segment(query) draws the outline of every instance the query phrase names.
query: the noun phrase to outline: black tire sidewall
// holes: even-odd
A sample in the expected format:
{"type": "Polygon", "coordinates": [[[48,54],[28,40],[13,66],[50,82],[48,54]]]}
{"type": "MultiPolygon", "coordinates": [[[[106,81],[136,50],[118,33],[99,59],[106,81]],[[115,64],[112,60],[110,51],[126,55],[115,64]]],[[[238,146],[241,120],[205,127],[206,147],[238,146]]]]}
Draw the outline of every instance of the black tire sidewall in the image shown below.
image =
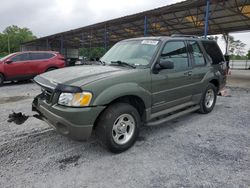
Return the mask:
{"type": "Polygon", "coordinates": [[[56,68],[49,68],[45,71],[48,72],[52,71],[57,69],[56,68]]]}
{"type": "Polygon", "coordinates": [[[141,122],[141,120],[139,114],[135,108],[129,104],[125,103],[115,103],[107,108],[101,116],[101,117],[98,122],[97,129],[98,133],[99,132],[98,136],[101,140],[111,152],[115,153],[119,153],[124,151],[131,147],[135,142],[139,134],[139,129],[141,122]],[[113,139],[112,132],[113,127],[114,123],[118,117],[123,114],[127,114],[131,115],[134,119],[135,123],[135,128],[134,133],[131,139],[126,143],[122,145],[117,144],[113,139]]]}
{"type": "Polygon", "coordinates": [[[209,83],[203,95],[200,106],[201,106],[200,108],[200,112],[205,114],[210,113],[213,109],[216,103],[217,97],[217,89],[214,85],[210,83],[210,85],[209,83]],[[209,89],[212,89],[214,93],[214,98],[213,105],[209,108],[206,107],[205,102],[206,94],[209,89]]]}
{"type": "Polygon", "coordinates": [[[4,77],[1,73],[0,75],[0,86],[3,85],[4,79],[4,77]]]}

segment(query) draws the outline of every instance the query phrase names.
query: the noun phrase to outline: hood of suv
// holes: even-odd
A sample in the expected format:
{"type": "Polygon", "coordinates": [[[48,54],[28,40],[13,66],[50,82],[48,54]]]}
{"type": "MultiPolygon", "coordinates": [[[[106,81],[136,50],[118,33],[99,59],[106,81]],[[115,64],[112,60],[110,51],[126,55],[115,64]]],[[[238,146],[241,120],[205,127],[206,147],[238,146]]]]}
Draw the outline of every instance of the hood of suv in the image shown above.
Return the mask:
{"type": "MultiPolygon", "coordinates": [[[[109,66],[93,65],[87,66],[89,65],[85,65],[83,66],[79,66],[64,68],[45,73],[38,76],[34,79],[36,82],[40,82],[41,78],[44,80],[48,81],[53,84],[58,84],[58,83],[67,85],[82,86],[86,84],[88,84],[97,80],[103,79],[107,77],[109,77],[116,74],[120,74],[122,72],[126,71],[127,69],[119,67],[109,66]]],[[[44,83],[39,83],[42,84],[44,83]]]]}

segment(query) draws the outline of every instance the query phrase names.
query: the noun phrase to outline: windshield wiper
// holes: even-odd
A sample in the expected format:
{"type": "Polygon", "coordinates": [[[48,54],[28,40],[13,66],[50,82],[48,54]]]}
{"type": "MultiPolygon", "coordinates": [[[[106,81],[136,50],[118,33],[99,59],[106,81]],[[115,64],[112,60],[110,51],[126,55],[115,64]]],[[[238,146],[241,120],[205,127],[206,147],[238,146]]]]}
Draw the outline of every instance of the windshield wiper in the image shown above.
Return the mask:
{"type": "Polygon", "coordinates": [[[136,67],[136,66],[122,61],[118,60],[119,61],[111,61],[111,64],[117,64],[122,66],[126,65],[124,66],[128,66],[131,67],[135,69],[136,67]]]}

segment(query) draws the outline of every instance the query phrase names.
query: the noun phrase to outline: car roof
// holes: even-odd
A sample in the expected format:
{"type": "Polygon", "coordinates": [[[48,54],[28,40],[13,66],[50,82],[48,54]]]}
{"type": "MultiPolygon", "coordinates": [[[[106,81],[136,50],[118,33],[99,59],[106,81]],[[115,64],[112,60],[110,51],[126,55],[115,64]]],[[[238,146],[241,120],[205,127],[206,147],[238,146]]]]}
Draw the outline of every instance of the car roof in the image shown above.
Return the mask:
{"type": "Polygon", "coordinates": [[[57,54],[60,52],[54,51],[19,51],[21,52],[16,52],[12,53],[12,57],[13,55],[17,55],[25,53],[50,53],[57,54]]]}
{"type": "Polygon", "coordinates": [[[133,38],[122,40],[123,41],[143,40],[155,40],[166,41],[171,39],[182,40],[189,40],[206,41],[212,41],[216,42],[214,40],[206,39],[202,37],[198,36],[190,35],[172,35],[170,36],[157,36],[141,37],[133,38]]]}
{"type": "Polygon", "coordinates": [[[56,51],[22,51],[20,52],[15,52],[18,53],[60,53],[56,51]]]}

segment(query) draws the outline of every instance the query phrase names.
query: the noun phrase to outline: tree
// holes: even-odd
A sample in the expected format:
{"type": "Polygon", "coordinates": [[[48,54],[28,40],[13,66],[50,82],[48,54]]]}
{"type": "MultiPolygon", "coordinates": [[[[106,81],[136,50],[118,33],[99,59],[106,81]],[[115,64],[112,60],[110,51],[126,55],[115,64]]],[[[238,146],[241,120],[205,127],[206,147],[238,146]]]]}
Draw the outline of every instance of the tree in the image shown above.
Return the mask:
{"type": "Polygon", "coordinates": [[[106,52],[104,48],[102,47],[94,47],[90,48],[81,48],[79,51],[80,56],[87,57],[89,59],[94,59],[102,57],[105,53],[106,52]]]}
{"type": "Polygon", "coordinates": [[[234,55],[243,56],[245,53],[245,48],[246,44],[239,40],[235,40],[234,37],[229,35],[223,34],[223,40],[226,42],[228,40],[228,49],[229,55],[234,55]],[[227,38],[228,36],[228,39],[227,38]]]}
{"type": "Polygon", "coordinates": [[[250,59],[250,50],[249,48],[247,55],[247,59],[250,59]]]}
{"type": "Polygon", "coordinates": [[[3,54],[15,52],[20,50],[20,45],[25,42],[32,40],[36,38],[37,37],[33,35],[32,31],[29,30],[31,29],[25,28],[20,28],[17,26],[15,25],[13,25],[8,27],[1,33],[0,34],[0,55],[4,55],[3,54]]]}

